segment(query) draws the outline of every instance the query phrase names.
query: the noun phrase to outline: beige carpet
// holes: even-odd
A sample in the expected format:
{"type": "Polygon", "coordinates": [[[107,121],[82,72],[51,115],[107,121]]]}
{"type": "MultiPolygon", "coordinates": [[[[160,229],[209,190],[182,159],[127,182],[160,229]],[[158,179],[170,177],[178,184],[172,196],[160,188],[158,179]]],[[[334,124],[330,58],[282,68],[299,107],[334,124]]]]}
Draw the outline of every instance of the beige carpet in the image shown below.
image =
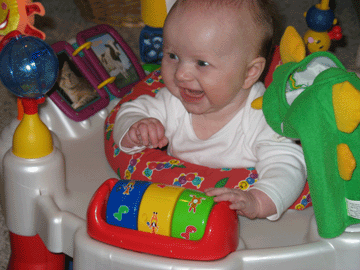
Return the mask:
{"type": "MultiPolygon", "coordinates": [[[[80,13],[76,5],[73,0],[41,0],[40,2],[44,5],[46,12],[46,17],[36,17],[36,26],[40,29],[45,32],[47,36],[46,41],[51,44],[61,40],[68,40],[76,36],[79,31],[89,28],[95,24],[82,18],[80,13]]],[[[343,41],[338,45],[342,45],[336,49],[335,53],[346,67],[352,67],[355,62],[355,57],[357,49],[360,43],[360,25],[351,0],[337,0],[335,1],[330,1],[342,26],[345,37],[343,41]]],[[[275,0],[279,6],[279,10],[282,16],[281,19],[284,25],[294,25],[302,35],[306,30],[306,25],[302,14],[313,5],[319,2],[318,0],[275,0]]],[[[0,84],[0,133],[10,122],[16,115],[16,99],[0,84]]],[[[9,255],[9,243],[8,234],[2,212],[0,210],[0,270],[6,269],[9,255]]],[[[139,34],[141,29],[133,28],[123,28],[115,27],[119,33],[128,43],[134,51],[139,56],[138,47],[139,34]]],[[[353,0],[354,3],[359,0],[353,0]]]]}

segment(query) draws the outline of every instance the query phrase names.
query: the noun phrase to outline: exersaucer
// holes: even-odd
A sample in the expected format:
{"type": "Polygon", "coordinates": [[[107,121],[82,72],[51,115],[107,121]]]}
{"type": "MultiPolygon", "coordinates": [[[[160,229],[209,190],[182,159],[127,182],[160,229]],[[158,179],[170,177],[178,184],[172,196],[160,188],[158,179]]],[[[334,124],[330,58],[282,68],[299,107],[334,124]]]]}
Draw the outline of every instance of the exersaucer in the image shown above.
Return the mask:
{"type": "MultiPolygon", "coordinates": [[[[110,177],[117,177],[108,164],[103,150],[103,123],[111,108],[107,107],[82,123],[71,122],[63,115],[50,99],[46,99],[39,112],[42,121],[50,127],[56,148],[51,156],[31,161],[31,166],[25,161],[20,162],[9,150],[4,158],[5,166],[11,167],[13,172],[4,172],[7,200],[15,202],[18,209],[24,209],[24,199],[32,203],[28,212],[16,215],[16,211],[6,213],[7,226],[13,233],[29,236],[39,235],[48,250],[55,253],[64,253],[73,258],[74,269],[219,269],[253,269],[259,267],[270,269],[325,269],[356,269],[359,263],[357,254],[360,250],[360,232],[358,226],[348,227],[342,235],[333,239],[319,238],[312,208],[302,211],[288,210],[276,223],[265,220],[250,220],[239,216],[240,230],[240,238],[238,250],[220,260],[200,262],[196,261],[173,259],[117,248],[93,239],[87,234],[86,213],[90,199],[102,183],[110,177]],[[34,186],[27,186],[19,181],[24,173],[34,186]],[[41,171],[34,172],[38,167],[41,171]]],[[[5,139],[12,136],[9,128],[2,133],[2,151],[10,149],[11,145],[5,139]]],[[[116,100],[110,105],[115,106],[116,100]]],[[[13,125],[19,120],[14,120],[13,125]]]]}
{"type": "MultiPolygon", "coordinates": [[[[49,128],[53,144],[50,153],[34,158],[27,158],[13,154],[12,141],[15,126],[20,123],[16,118],[1,134],[0,152],[3,163],[2,173],[5,193],[6,223],[12,234],[21,237],[36,237],[41,240],[51,255],[65,254],[73,258],[74,269],[234,269],[325,269],[356,269],[360,263],[360,225],[348,226],[343,233],[335,238],[321,238],[318,233],[316,221],[311,207],[302,211],[288,210],[276,223],[265,219],[249,220],[243,217],[238,217],[240,226],[237,250],[223,258],[215,260],[199,261],[153,255],[116,247],[94,239],[88,235],[87,215],[105,219],[105,215],[96,216],[99,212],[87,208],[96,201],[103,211],[112,188],[118,180],[105,180],[118,177],[109,165],[104,150],[104,125],[106,118],[120,100],[116,98],[110,101],[108,106],[102,109],[84,121],[76,122],[68,118],[49,97],[40,107],[38,114],[42,122],[49,128]],[[101,196],[96,200],[100,190],[101,196]]],[[[54,264],[51,269],[62,269],[54,264]]],[[[142,82],[144,83],[152,76],[152,74],[142,82]]],[[[123,241],[114,237],[114,241],[123,241]]],[[[31,248],[25,251],[31,253],[31,248]]],[[[105,231],[105,235],[112,236],[105,231]]],[[[172,238],[166,238],[169,242],[172,238]]]]}

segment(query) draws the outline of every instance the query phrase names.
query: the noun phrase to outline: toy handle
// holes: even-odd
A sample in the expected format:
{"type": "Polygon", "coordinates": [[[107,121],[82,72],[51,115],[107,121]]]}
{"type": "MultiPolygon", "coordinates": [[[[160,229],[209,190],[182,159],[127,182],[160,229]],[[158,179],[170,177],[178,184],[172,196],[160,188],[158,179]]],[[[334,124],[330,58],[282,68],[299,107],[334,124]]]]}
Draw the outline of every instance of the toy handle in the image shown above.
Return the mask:
{"type": "Polygon", "coordinates": [[[17,30],[15,30],[11,32],[4,36],[5,37],[1,40],[0,45],[0,51],[6,46],[11,39],[15,37],[19,37],[21,34],[21,32],[17,30]]]}

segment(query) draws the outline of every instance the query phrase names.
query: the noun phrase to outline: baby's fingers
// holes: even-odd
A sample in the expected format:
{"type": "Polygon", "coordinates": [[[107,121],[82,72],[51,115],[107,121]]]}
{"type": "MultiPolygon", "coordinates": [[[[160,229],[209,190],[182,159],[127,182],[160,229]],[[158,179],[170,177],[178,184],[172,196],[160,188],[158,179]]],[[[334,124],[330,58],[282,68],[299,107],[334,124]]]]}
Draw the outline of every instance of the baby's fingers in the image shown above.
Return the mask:
{"type": "Polygon", "coordinates": [[[156,126],[154,124],[150,124],[148,127],[148,133],[149,145],[147,146],[155,148],[158,147],[158,141],[159,143],[157,132],[156,126]]]}
{"type": "Polygon", "coordinates": [[[251,219],[255,218],[256,216],[256,210],[254,206],[251,201],[247,200],[246,196],[242,196],[242,194],[240,193],[225,193],[222,195],[218,196],[214,198],[214,201],[218,202],[219,201],[228,201],[232,203],[229,206],[229,208],[236,211],[238,215],[246,216],[247,217],[251,219]]]}
{"type": "Polygon", "coordinates": [[[214,199],[215,202],[219,202],[224,201],[234,202],[237,200],[237,196],[236,195],[233,191],[233,189],[225,188],[214,188],[205,190],[206,196],[215,196],[214,199]]]}
{"type": "Polygon", "coordinates": [[[215,202],[228,201],[232,203],[235,203],[239,201],[240,199],[238,195],[232,192],[226,192],[215,196],[214,199],[215,202]]]}
{"type": "Polygon", "coordinates": [[[161,148],[167,145],[168,144],[168,140],[167,137],[163,136],[165,137],[161,137],[163,138],[159,141],[158,147],[161,148]]]}
{"type": "Polygon", "coordinates": [[[205,192],[207,196],[218,196],[225,193],[229,192],[229,189],[227,188],[207,188],[209,189],[205,189],[205,192]]]}
{"type": "Polygon", "coordinates": [[[244,201],[234,201],[236,202],[231,202],[233,203],[229,205],[229,208],[233,210],[237,210],[239,215],[239,212],[243,214],[245,212],[242,212],[246,209],[246,205],[244,201]]]}
{"type": "Polygon", "coordinates": [[[143,145],[148,147],[150,145],[151,141],[151,130],[148,125],[148,123],[139,123],[138,128],[137,126],[138,131],[137,135],[141,141],[143,145]]]}
{"type": "Polygon", "coordinates": [[[153,118],[150,119],[150,124],[148,125],[149,131],[149,136],[151,144],[154,148],[160,147],[158,148],[160,148],[166,145],[167,145],[168,141],[166,137],[165,136],[165,129],[161,122],[157,119],[153,118]]]}
{"type": "Polygon", "coordinates": [[[135,128],[130,128],[128,132],[128,134],[132,142],[137,145],[142,145],[142,141],[141,139],[140,132],[135,128]]]}

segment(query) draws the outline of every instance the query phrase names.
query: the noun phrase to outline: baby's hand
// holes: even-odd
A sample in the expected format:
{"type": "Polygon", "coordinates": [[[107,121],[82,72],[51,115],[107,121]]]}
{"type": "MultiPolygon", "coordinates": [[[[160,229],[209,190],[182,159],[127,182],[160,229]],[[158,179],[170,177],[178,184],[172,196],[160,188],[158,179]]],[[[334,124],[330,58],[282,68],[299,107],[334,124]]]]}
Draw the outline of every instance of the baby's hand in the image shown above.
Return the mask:
{"type": "Polygon", "coordinates": [[[153,118],[146,118],[137,122],[131,126],[129,130],[121,141],[121,145],[124,147],[131,148],[135,146],[145,146],[151,148],[158,148],[156,147],[162,148],[168,144],[168,140],[165,136],[165,131],[164,127],[161,122],[157,119],[153,118]]]}
{"type": "Polygon", "coordinates": [[[232,203],[229,206],[230,209],[236,210],[237,214],[253,219],[259,216],[260,209],[259,204],[257,199],[251,191],[245,191],[238,189],[227,188],[223,187],[224,188],[209,188],[205,190],[206,196],[215,196],[214,199],[215,202],[228,201],[232,203]]]}

